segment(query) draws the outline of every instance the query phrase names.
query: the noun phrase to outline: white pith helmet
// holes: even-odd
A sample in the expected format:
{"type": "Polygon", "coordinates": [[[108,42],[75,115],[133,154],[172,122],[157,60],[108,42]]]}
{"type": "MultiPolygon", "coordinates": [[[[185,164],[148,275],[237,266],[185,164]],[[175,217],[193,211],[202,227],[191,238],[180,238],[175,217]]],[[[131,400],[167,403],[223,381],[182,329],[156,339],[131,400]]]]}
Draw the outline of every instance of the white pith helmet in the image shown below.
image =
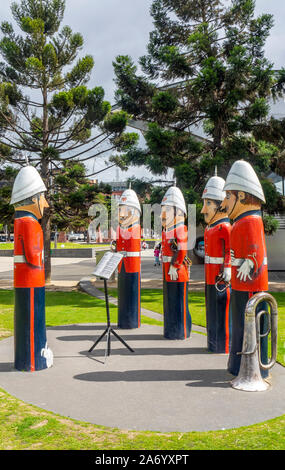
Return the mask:
{"type": "Polygon", "coordinates": [[[180,189],[175,186],[173,186],[168,189],[163,198],[161,203],[161,207],[166,205],[176,207],[182,210],[182,211],[185,215],[187,214],[185,201],[182,193],[180,189]]]}
{"type": "Polygon", "coordinates": [[[134,208],[138,210],[141,215],[141,209],[139,201],[135,191],[129,188],[130,189],[126,189],[122,194],[119,201],[119,205],[126,205],[134,208]]]}
{"type": "Polygon", "coordinates": [[[208,181],[206,185],[202,195],[202,199],[210,199],[212,200],[223,201],[226,195],[225,191],[223,191],[223,189],[225,184],[225,180],[222,178],[218,176],[212,176],[208,181]]]}
{"type": "Polygon", "coordinates": [[[227,176],[224,188],[223,187],[224,191],[228,190],[232,190],[243,191],[259,198],[262,202],[266,202],[263,190],[259,180],[254,170],[250,164],[246,161],[242,160],[237,160],[232,166],[227,176]]]}
{"type": "Polygon", "coordinates": [[[14,182],[10,204],[14,204],[22,201],[39,193],[44,192],[47,190],[45,185],[40,175],[37,170],[33,166],[27,165],[20,170],[16,177],[14,182]]]}

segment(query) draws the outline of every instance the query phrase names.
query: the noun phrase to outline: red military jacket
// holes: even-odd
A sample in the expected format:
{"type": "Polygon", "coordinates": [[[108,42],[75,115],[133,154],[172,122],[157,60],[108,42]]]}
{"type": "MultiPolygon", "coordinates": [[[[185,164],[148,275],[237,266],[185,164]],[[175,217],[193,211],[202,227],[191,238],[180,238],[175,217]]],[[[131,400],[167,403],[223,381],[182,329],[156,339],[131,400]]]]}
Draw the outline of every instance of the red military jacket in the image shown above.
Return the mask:
{"type": "Polygon", "coordinates": [[[172,226],[167,229],[162,231],[162,250],[163,272],[163,278],[168,282],[185,282],[189,281],[189,274],[187,266],[182,262],[187,254],[187,245],[188,235],[187,228],[184,223],[184,221],[172,226]],[[178,278],[176,281],[172,281],[168,273],[171,263],[177,270],[178,278]],[[176,258],[176,252],[171,248],[171,244],[173,239],[177,239],[178,252],[176,258]],[[175,255],[175,262],[171,262],[171,261],[175,255]]]}
{"type": "Polygon", "coordinates": [[[125,256],[118,266],[118,270],[120,273],[122,266],[123,262],[126,273],[133,273],[140,272],[141,268],[141,260],[140,256],[141,250],[141,229],[140,224],[137,222],[125,228],[118,226],[117,230],[116,243],[117,252],[121,252],[125,256]]]}
{"type": "Polygon", "coordinates": [[[253,210],[244,213],[235,219],[232,227],[231,242],[232,256],[233,254],[232,265],[232,278],[231,280],[233,290],[252,292],[265,291],[268,289],[268,279],[267,256],[263,223],[260,211],[253,210]],[[245,259],[253,260],[254,266],[250,274],[252,281],[248,277],[244,282],[237,278],[239,268],[245,259]]]}
{"type": "Polygon", "coordinates": [[[14,232],[14,287],[42,287],[45,285],[43,232],[38,220],[32,213],[25,211],[15,211],[14,232]]]}
{"type": "Polygon", "coordinates": [[[205,262],[205,282],[209,285],[215,285],[217,276],[222,272],[224,268],[230,268],[231,266],[230,246],[231,226],[229,219],[225,217],[206,227],[204,234],[205,262]]]}

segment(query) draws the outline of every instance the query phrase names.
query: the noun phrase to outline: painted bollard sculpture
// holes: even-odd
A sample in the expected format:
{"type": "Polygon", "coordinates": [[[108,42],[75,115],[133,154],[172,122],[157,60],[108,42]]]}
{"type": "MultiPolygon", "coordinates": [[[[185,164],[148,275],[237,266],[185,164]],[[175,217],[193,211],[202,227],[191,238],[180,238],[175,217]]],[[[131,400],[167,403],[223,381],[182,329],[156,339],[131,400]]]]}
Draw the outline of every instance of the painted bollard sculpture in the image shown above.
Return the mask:
{"type": "Polygon", "coordinates": [[[187,229],[185,225],[186,205],[181,191],[175,186],[169,188],[164,197],[161,204],[162,236],[163,285],[164,332],[164,337],[168,339],[185,339],[190,336],[192,321],[188,306],[189,265],[187,262],[187,241],[188,236],[187,229]]]}
{"type": "Polygon", "coordinates": [[[141,302],[140,298],[141,274],[141,231],[140,220],[141,208],[136,193],[131,189],[126,189],[123,193],[119,201],[119,225],[117,230],[116,243],[116,248],[117,252],[121,252],[124,256],[118,267],[118,327],[124,329],[140,328],[141,320],[141,302]]]}
{"type": "Polygon", "coordinates": [[[11,202],[15,207],[14,234],[14,283],[15,297],[14,320],[14,352],[15,356],[14,363],[16,369],[23,371],[37,371],[50,367],[53,362],[53,354],[47,345],[45,319],[45,282],[43,240],[43,233],[39,221],[43,215],[44,208],[49,206],[44,195],[46,188],[39,174],[35,168],[28,165],[20,170],[15,180],[12,192],[11,202]]]}
{"type": "Polygon", "coordinates": [[[221,209],[221,204],[225,196],[223,189],[225,182],[222,177],[212,176],[207,183],[202,196],[203,204],[202,213],[207,226],[204,232],[205,262],[205,287],[206,309],[207,343],[209,351],[216,353],[229,353],[230,340],[231,334],[230,300],[231,261],[230,258],[230,240],[231,226],[230,221],[224,209],[221,209]]]}
{"type": "MultiPolygon", "coordinates": [[[[267,258],[264,229],[261,212],[261,206],[265,199],[261,184],[252,166],[247,161],[239,160],[233,164],[226,179],[224,189],[226,196],[222,205],[227,211],[228,215],[233,221],[231,236],[231,253],[232,275],[231,280],[232,290],[231,297],[232,319],[232,336],[228,367],[229,372],[234,375],[238,375],[240,366],[244,332],[244,325],[245,311],[248,300],[257,292],[268,291],[268,279],[267,258]]],[[[261,338],[260,355],[263,364],[268,363],[268,336],[261,338]]],[[[261,319],[260,330],[261,334],[266,333],[268,325],[268,318],[264,314],[261,319]]],[[[256,313],[267,309],[267,303],[263,302],[258,305],[256,313]]],[[[268,377],[268,371],[262,369],[261,376],[268,377]]]]}

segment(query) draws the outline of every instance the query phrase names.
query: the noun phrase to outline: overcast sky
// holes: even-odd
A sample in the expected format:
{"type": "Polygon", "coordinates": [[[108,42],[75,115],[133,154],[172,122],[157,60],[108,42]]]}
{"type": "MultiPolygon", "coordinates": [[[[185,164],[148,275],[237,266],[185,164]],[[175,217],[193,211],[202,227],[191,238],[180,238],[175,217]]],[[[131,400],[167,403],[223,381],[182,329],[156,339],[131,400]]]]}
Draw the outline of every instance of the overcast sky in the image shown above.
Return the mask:
{"type": "MultiPolygon", "coordinates": [[[[153,0],[66,0],[66,7],[65,22],[74,29],[82,33],[85,39],[85,52],[92,54],[95,60],[95,66],[92,79],[98,84],[102,84],[106,92],[107,99],[113,101],[114,78],[112,62],[117,55],[130,55],[135,61],[145,53],[150,33],[153,29],[152,19],[149,12],[153,0]]],[[[267,42],[266,49],[266,55],[274,64],[277,69],[285,65],[285,30],[284,26],[285,18],[285,0],[256,0],[256,14],[271,13],[274,17],[275,25],[267,42]]]]}
{"type": "MultiPolygon", "coordinates": [[[[106,99],[114,104],[114,76],[112,62],[117,55],[130,55],[135,62],[145,53],[150,31],[153,29],[152,20],[149,11],[153,0],[66,0],[66,8],[65,15],[62,25],[66,24],[70,26],[74,32],[79,32],[83,35],[85,43],[83,53],[92,55],[95,61],[95,65],[89,86],[102,85],[105,91],[106,99]]],[[[285,67],[285,0],[256,0],[256,14],[267,13],[273,14],[275,23],[265,49],[267,58],[273,63],[275,68],[285,67]]],[[[11,20],[11,14],[10,10],[11,0],[1,0],[0,7],[0,20],[11,20]]],[[[100,179],[104,181],[116,179],[116,171],[108,170],[100,175],[100,179]]],[[[127,172],[120,172],[120,180],[135,173],[133,169],[127,172]]],[[[152,176],[147,172],[141,172],[141,176],[152,176]]]]}

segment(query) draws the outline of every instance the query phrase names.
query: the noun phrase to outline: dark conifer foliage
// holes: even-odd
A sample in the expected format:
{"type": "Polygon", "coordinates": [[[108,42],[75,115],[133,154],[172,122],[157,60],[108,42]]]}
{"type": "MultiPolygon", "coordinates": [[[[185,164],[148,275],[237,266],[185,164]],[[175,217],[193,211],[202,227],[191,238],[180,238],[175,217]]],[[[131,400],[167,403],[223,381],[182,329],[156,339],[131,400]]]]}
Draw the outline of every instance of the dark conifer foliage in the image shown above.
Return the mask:
{"type": "MultiPolygon", "coordinates": [[[[104,88],[98,86],[91,89],[87,87],[94,65],[93,56],[83,54],[84,41],[81,33],[73,32],[69,26],[60,26],[63,20],[66,4],[65,0],[21,0],[11,4],[12,22],[6,21],[1,22],[0,54],[3,58],[0,67],[0,161],[20,165],[25,165],[25,157],[29,156],[29,162],[38,168],[47,188],[47,198],[50,204],[50,210],[46,210],[42,223],[45,238],[46,268],[47,281],[50,277],[50,223],[53,210],[53,203],[51,182],[53,173],[66,170],[66,162],[79,160],[83,163],[93,160],[97,157],[114,152],[119,162],[121,152],[131,148],[137,143],[137,134],[125,132],[128,116],[124,110],[111,113],[111,104],[104,99],[104,88]]],[[[93,174],[97,174],[95,164],[93,174]]]]}
{"type": "Polygon", "coordinates": [[[126,153],[125,161],[140,165],[143,161],[154,173],[161,174],[173,167],[178,185],[182,188],[188,202],[199,203],[206,180],[213,175],[216,165],[220,176],[225,177],[234,160],[243,159],[250,161],[262,177],[269,173],[272,161],[278,150],[272,143],[256,137],[255,130],[268,119],[269,103],[276,80],[272,64],[265,57],[264,46],[273,25],[273,17],[267,14],[255,16],[255,0],[154,0],[151,9],[154,28],[150,35],[146,53],[136,66],[130,56],[119,56],[113,62],[117,87],[116,96],[118,104],[136,119],[149,123],[145,136],[146,148],[126,153]],[[198,139],[194,135],[198,133],[196,126],[204,131],[204,139],[198,139]]]}

